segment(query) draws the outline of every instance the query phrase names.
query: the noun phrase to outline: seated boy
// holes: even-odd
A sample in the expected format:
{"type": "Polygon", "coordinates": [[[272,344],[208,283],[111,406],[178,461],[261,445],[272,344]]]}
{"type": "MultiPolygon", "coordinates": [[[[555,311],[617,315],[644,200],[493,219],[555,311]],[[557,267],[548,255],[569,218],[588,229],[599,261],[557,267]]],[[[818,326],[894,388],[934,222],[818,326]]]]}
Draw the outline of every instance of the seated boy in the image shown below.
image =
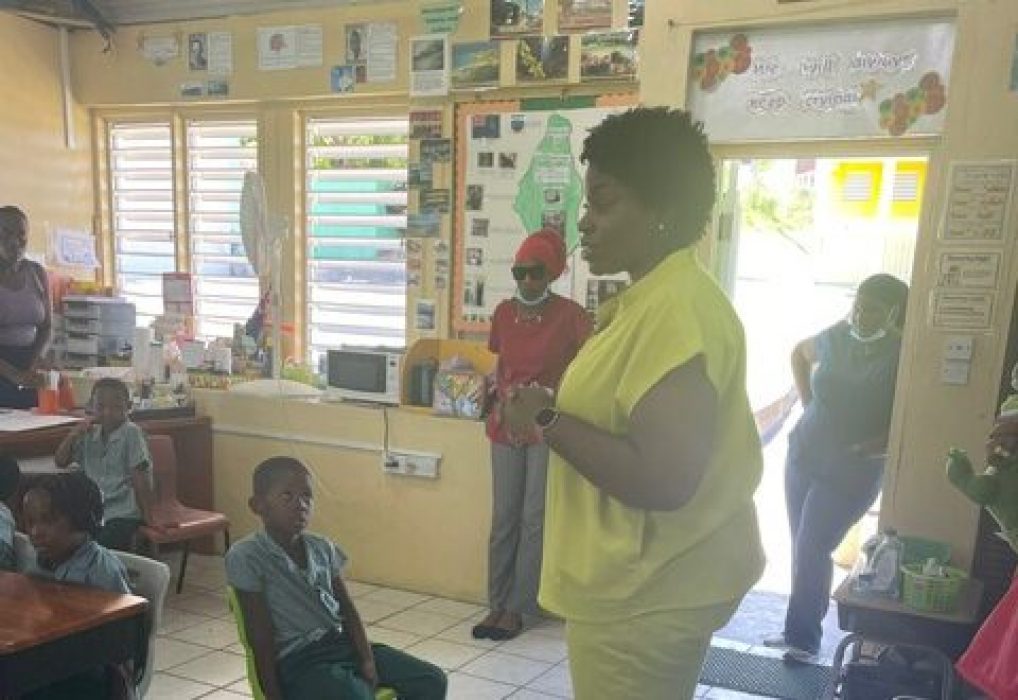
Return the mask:
{"type": "Polygon", "coordinates": [[[83,423],[69,434],[58,448],[55,457],[58,467],[66,467],[75,461],[97,485],[102,493],[105,521],[96,539],[105,547],[127,551],[131,551],[136,530],[146,520],[152,492],[151,460],[143,431],[127,418],[130,402],[130,393],[123,381],[105,377],[95,384],[92,394],[93,421],[83,423]]]}
{"type": "Polygon", "coordinates": [[[10,509],[7,504],[17,490],[20,479],[20,471],[18,463],[14,458],[5,455],[0,457],[0,571],[14,571],[16,566],[14,543],[15,522],[10,509]]]}
{"type": "Polygon", "coordinates": [[[328,539],[305,532],[312,508],[311,475],[301,462],[287,457],[274,457],[256,466],[253,477],[253,493],[248,505],[263,521],[264,529],[234,544],[225,557],[228,583],[234,588],[245,620],[247,637],[252,647],[259,682],[267,700],[317,700],[330,697],[348,700],[372,700],[375,686],[391,687],[403,700],[438,700],[445,697],[447,680],[439,668],[381,644],[369,644],[361,620],[340,574],[347,557],[328,539]]]}

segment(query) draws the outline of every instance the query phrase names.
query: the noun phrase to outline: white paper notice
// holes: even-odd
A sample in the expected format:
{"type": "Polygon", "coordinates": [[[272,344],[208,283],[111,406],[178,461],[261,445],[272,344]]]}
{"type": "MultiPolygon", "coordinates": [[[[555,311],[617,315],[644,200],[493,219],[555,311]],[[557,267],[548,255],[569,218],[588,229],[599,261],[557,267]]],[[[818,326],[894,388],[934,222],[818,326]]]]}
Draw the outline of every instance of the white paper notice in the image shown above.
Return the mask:
{"type": "Polygon", "coordinates": [[[994,302],[994,293],[989,291],[969,291],[935,290],[933,295],[932,314],[934,327],[964,330],[984,330],[990,328],[994,302]]]}
{"type": "Polygon", "coordinates": [[[396,80],[396,71],[398,44],[398,32],[396,23],[373,23],[368,25],[367,32],[367,58],[366,79],[368,83],[385,82],[392,82],[396,80]]]}
{"type": "Polygon", "coordinates": [[[210,75],[229,75],[233,72],[232,32],[208,32],[208,71],[210,75]]]}
{"type": "Polygon", "coordinates": [[[449,48],[447,35],[427,35],[411,39],[410,45],[411,63],[410,94],[416,96],[439,96],[448,94],[449,84],[449,48]]]}
{"type": "Polygon", "coordinates": [[[53,261],[59,266],[89,269],[95,269],[99,266],[95,251],[95,237],[86,231],[62,229],[57,229],[53,235],[53,261]]]}
{"type": "Polygon", "coordinates": [[[323,31],[321,25],[304,25],[296,28],[297,48],[297,67],[313,67],[323,65],[323,31]]]}
{"type": "Polygon", "coordinates": [[[1003,242],[1010,216],[1010,209],[1016,161],[989,161],[985,162],[960,162],[951,164],[948,198],[943,235],[946,240],[966,241],[1003,242]]]}
{"type": "Polygon", "coordinates": [[[938,286],[946,287],[979,288],[993,288],[997,285],[1000,269],[1002,252],[992,251],[952,251],[940,253],[938,268],[938,286]]]}
{"type": "Polygon", "coordinates": [[[297,65],[297,34],[295,26],[286,26],[282,27],[259,28],[257,32],[258,64],[259,71],[294,69],[297,65]]]}

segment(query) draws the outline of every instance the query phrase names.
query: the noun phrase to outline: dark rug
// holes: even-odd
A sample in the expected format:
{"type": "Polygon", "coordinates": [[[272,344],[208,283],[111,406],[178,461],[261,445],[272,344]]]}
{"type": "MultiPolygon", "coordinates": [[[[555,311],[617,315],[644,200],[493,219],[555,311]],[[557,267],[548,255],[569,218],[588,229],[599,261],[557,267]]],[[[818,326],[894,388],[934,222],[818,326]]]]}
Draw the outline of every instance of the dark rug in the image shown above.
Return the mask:
{"type": "Polygon", "coordinates": [[[747,693],[789,700],[816,700],[823,697],[832,676],[831,667],[803,664],[787,664],[780,658],[765,657],[721,647],[712,647],[708,651],[700,680],[701,684],[729,689],[747,693]]]}

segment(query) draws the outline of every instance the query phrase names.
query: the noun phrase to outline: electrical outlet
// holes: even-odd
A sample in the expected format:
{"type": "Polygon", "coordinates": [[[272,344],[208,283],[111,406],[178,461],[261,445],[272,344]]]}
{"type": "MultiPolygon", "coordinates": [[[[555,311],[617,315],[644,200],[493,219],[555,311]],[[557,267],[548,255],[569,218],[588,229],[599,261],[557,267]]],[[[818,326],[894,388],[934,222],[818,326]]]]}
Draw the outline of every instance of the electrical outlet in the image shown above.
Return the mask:
{"type": "Polygon", "coordinates": [[[944,348],[943,359],[948,360],[971,360],[973,356],[974,337],[970,336],[948,336],[944,342],[944,348]]]}
{"type": "Polygon", "coordinates": [[[428,453],[390,450],[382,454],[382,468],[384,472],[389,474],[427,478],[438,478],[438,465],[442,456],[428,453]]]}

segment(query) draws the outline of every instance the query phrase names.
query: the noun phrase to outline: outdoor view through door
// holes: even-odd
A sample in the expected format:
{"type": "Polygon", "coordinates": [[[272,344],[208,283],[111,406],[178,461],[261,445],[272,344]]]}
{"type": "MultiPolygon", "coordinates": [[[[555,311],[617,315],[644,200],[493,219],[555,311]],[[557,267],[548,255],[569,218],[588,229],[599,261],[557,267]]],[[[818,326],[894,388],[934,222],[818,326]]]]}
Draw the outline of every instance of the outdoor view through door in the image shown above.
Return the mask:
{"type": "MultiPolygon", "coordinates": [[[[790,364],[791,349],[798,342],[848,316],[855,286],[871,273],[888,272],[910,282],[922,192],[926,174],[926,159],[921,157],[878,158],[754,159],[722,162],[719,168],[722,186],[719,209],[729,214],[720,235],[718,274],[731,293],[746,330],[748,353],[748,382],[750,398],[765,444],[765,470],[757,501],[768,560],[767,571],[757,587],[761,590],[787,595],[790,585],[790,544],[785,507],[783,472],[788,433],[801,412],[793,386],[790,364]]],[[[874,523],[866,521],[847,537],[840,558],[850,564],[854,554],[853,536],[873,530],[874,523]]]]}

